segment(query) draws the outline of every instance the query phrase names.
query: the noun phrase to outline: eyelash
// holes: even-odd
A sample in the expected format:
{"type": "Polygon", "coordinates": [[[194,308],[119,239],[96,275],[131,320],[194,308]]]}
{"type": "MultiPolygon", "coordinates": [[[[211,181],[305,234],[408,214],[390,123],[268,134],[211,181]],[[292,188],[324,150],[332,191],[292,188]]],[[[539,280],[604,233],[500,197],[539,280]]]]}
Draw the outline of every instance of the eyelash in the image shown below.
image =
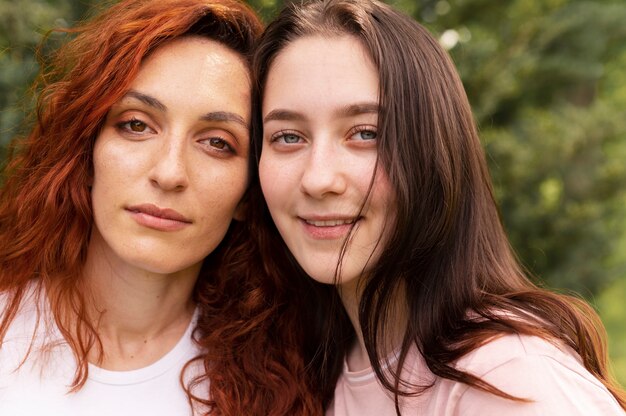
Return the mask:
{"type": "Polygon", "coordinates": [[[374,134],[374,138],[372,139],[362,139],[359,141],[363,141],[370,142],[368,141],[374,142],[376,141],[378,133],[376,127],[372,125],[358,125],[353,127],[352,128],[348,133],[348,135],[351,139],[354,135],[365,132],[374,134]]]}
{"type": "Polygon", "coordinates": [[[222,137],[216,136],[209,137],[199,140],[199,142],[207,142],[206,146],[210,148],[210,150],[219,152],[220,153],[224,153],[237,154],[233,146],[227,140],[222,137]],[[213,140],[218,140],[220,144],[223,144],[224,148],[219,148],[211,145],[213,140]]]}
{"type": "Polygon", "coordinates": [[[152,134],[155,131],[145,122],[133,116],[132,118],[125,120],[119,122],[115,124],[116,129],[121,132],[130,134],[135,136],[140,135],[146,134],[148,129],[152,134]],[[140,123],[144,126],[144,131],[140,131],[140,132],[132,130],[131,123],[135,122],[140,123]]]}
{"type": "MultiPolygon", "coordinates": [[[[369,142],[374,143],[377,138],[377,130],[375,126],[369,125],[356,125],[351,128],[346,136],[352,141],[358,141],[369,142]],[[374,138],[370,139],[352,140],[352,137],[355,135],[364,132],[374,134],[374,138]]],[[[270,141],[272,143],[276,143],[283,139],[280,143],[286,145],[299,144],[303,137],[298,133],[291,130],[283,130],[278,132],[271,136],[270,141]],[[284,138],[288,136],[294,136],[300,140],[294,143],[288,143],[284,141],[284,138]]]]}
{"type": "MultiPolygon", "coordinates": [[[[145,122],[133,116],[129,119],[121,121],[115,124],[115,127],[118,131],[135,136],[139,136],[148,133],[154,133],[154,130],[145,122]],[[137,132],[132,130],[131,123],[135,122],[140,123],[144,127],[144,131],[137,132]]],[[[206,147],[210,148],[210,150],[222,153],[226,153],[237,154],[234,148],[225,138],[216,136],[204,138],[199,140],[200,143],[207,142],[206,147]],[[214,140],[219,140],[219,143],[223,143],[223,148],[216,147],[210,143],[214,140]]]]}
{"type": "MultiPolygon", "coordinates": [[[[290,130],[283,130],[276,133],[271,136],[270,141],[271,143],[275,143],[279,141],[280,139],[284,139],[287,136],[294,136],[298,138],[300,140],[302,140],[302,136],[298,133],[294,131],[290,130]]],[[[299,141],[295,143],[288,143],[284,141],[280,143],[282,144],[289,145],[294,144],[298,144],[301,142],[299,141]]]]}

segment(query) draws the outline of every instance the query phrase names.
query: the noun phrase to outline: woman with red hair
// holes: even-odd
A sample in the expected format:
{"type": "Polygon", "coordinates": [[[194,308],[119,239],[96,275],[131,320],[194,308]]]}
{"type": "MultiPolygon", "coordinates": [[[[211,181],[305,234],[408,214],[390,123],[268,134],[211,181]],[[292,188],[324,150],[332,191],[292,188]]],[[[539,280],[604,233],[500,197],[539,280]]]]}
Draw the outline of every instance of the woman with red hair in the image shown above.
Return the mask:
{"type": "Polygon", "coordinates": [[[28,136],[14,142],[0,193],[0,415],[173,415],[196,414],[227,415],[315,414],[319,409],[301,376],[303,370],[297,326],[288,310],[289,288],[278,288],[264,275],[257,249],[242,219],[246,214],[250,109],[249,53],[263,26],[248,6],[234,0],[121,1],[77,29],[67,30],[73,38],[43,65],[35,124],[28,136]]]}

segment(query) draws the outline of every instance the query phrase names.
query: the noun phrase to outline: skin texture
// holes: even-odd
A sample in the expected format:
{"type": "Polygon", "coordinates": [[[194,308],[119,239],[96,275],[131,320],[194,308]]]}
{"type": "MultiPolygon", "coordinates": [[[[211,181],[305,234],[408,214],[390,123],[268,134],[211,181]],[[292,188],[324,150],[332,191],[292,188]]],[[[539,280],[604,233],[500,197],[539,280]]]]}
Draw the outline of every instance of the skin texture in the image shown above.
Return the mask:
{"type": "Polygon", "coordinates": [[[96,227],[93,243],[125,265],[156,273],[171,273],[198,266],[223,238],[246,187],[246,161],[248,149],[247,121],[249,117],[248,98],[249,83],[244,65],[235,53],[214,42],[189,38],[166,45],[148,58],[127,95],[112,107],[96,143],[94,153],[94,178],[92,194],[96,227]],[[186,220],[179,225],[133,215],[131,207],[149,204],[178,211],[186,220]],[[243,125],[236,121],[203,120],[210,113],[226,111],[241,119],[243,125]],[[139,94],[157,99],[166,109],[143,102],[139,94]]]}
{"type": "Polygon", "coordinates": [[[198,37],[185,37],[165,44],[147,58],[127,94],[111,108],[95,145],[92,197],[95,224],[89,244],[85,275],[92,292],[96,294],[97,309],[105,312],[99,321],[108,361],[103,366],[116,369],[141,366],[157,359],[172,346],[184,331],[193,310],[190,300],[194,283],[204,258],[211,253],[223,238],[247,186],[248,128],[250,114],[249,75],[244,63],[238,55],[219,43],[198,37]],[[159,342],[148,343],[148,338],[159,342]]]}
{"type": "Polygon", "coordinates": [[[348,36],[329,38],[314,36],[296,40],[278,55],[269,72],[263,103],[264,132],[263,147],[260,163],[260,180],[271,215],[288,247],[305,271],[313,278],[323,283],[333,283],[341,248],[352,226],[349,222],[356,220],[347,250],[343,258],[339,283],[345,288],[356,283],[367,267],[367,261],[375,262],[381,245],[376,246],[393,211],[389,209],[393,196],[384,171],[377,167],[376,133],[378,94],[378,77],[371,61],[358,41],[348,36]],[[376,175],[370,197],[360,215],[375,169],[376,175]]]}

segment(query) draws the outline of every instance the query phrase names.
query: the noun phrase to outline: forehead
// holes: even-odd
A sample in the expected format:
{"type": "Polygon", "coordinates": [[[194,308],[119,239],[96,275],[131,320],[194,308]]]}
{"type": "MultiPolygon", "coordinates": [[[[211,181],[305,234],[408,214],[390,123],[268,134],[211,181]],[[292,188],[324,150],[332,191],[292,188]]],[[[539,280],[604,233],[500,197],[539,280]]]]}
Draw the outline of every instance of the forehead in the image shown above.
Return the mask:
{"type": "Polygon", "coordinates": [[[318,104],[341,101],[345,105],[355,102],[376,101],[378,96],[378,73],[366,49],[356,37],[349,35],[334,36],[330,37],[315,35],[295,40],[278,53],[269,70],[266,83],[263,104],[270,104],[277,100],[292,102],[300,102],[304,100],[315,100],[318,96],[318,104]]]}
{"type": "MultiPolygon", "coordinates": [[[[164,76],[169,75],[174,71],[179,71],[180,75],[184,75],[188,72],[197,72],[207,80],[218,77],[238,76],[242,75],[249,79],[249,70],[243,58],[239,53],[216,41],[198,36],[187,36],[165,42],[144,59],[135,82],[139,81],[150,76],[164,76]]],[[[168,81],[175,81],[178,76],[168,81]]]]}
{"type": "Polygon", "coordinates": [[[243,57],[238,53],[218,42],[198,36],[189,36],[169,41],[159,47],[143,61],[140,69],[130,88],[155,97],[167,104],[169,102],[177,106],[205,111],[225,107],[235,106],[238,113],[245,109],[246,116],[249,111],[250,83],[249,69],[243,57]]]}

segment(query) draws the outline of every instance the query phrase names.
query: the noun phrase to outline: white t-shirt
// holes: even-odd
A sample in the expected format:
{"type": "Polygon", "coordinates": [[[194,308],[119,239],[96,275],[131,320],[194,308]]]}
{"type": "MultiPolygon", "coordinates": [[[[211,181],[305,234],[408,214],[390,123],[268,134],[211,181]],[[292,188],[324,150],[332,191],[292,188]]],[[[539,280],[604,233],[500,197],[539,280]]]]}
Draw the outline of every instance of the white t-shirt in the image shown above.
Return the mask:
{"type": "MultiPolygon", "coordinates": [[[[137,416],[141,415],[160,416],[184,416],[192,414],[189,402],[180,382],[181,369],[187,361],[199,352],[190,336],[195,322],[195,316],[185,333],[173,349],[155,363],[141,369],[129,371],[109,371],[90,364],[88,378],[82,389],[70,394],[68,387],[74,378],[76,366],[72,352],[56,327],[43,328],[44,317],[40,321],[36,339],[25,365],[19,366],[30,346],[36,323],[36,308],[31,292],[12,324],[0,348],[0,416],[15,416],[137,416]],[[58,344],[44,350],[40,347],[52,338],[58,344]]],[[[0,295],[0,308],[4,308],[4,298],[0,295]]]]}
{"type": "MultiPolygon", "coordinates": [[[[455,381],[436,377],[429,371],[422,357],[414,350],[410,353],[403,370],[403,378],[422,385],[435,384],[418,397],[400,398],[401,415],[461,416],[622,416],[626,414],[601,382],[585,369],[576,353],[566,347],[560,348],[538,337],[514,335],[506,335],[489,342],[461,358],[457,364],[458,368],[480,377],[505,392],[517,397],[532,399],[532,403],[514,402],[455,381]]],[[[393,396],[380,385],[372,369],[352,372],[345,367],[336,387],[334,401],[326,412],[327,416],[396,416],[393,396]]]]}

